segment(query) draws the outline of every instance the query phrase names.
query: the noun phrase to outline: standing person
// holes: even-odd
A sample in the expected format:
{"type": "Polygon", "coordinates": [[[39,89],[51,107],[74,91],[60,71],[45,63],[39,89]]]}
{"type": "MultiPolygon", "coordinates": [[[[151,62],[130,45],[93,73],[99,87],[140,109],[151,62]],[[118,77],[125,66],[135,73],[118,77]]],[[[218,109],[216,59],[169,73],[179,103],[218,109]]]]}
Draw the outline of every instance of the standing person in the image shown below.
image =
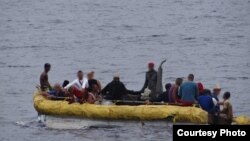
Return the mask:
{"type": "Polygon", "coordinates": [[[221,88],[219,84],[216,84],[213,89],[212,98],[213,96],[213,101],[215,104],[215,110],[213,118],[213,124],[218,124],[219,120],[220,108],[219,102],[219,98],[218,97],[221,91],[221,88]]]}
{"type": "Polygon", "coordinates": [[[41,73],[40,78],[40,86],[42,91],[45,91],[49,89],[53,89],[52,88],[48,80],[48,72],[50,71],[51,67],[52,66],[48,63],[47,63],[45,64],[44,65],[44,71],[41,73]]]}
{"type": "Polygon", "coordinates": [[[154,69],[155,65],[153,62],[149,62],[148,65],[148,71],[146,72],[145,81],[143,86],[141,90],[141,93],[143,93],[147,87],[151,92],[150,97],[150,98],[153,102],[157,97],[157,95],[161,94],[163,92],[162,83],[162,64],[167,61],[165,60],[163,60],[160,65],[158,69],[158,72],[154,69]]]}
{"type": "Polygon", "coordinates": [[[177,78],[174,85],[172,85],[169,91],[169,96],[168,100],[169,98],[169,103],[177,103],[177,102],[179,98],[178,97],[179,89],[183,81],[183,79],[181,78],[177,78]]]}
{"type": "Polygon", "coordinates": [[[192,105],[193,104],[194,104],[198,97],[198,89],[197,84],[193,82],[194,80],[194,76],[193,74],[189,74],[187,78],[188,80],[189,81],[185,82],[180,86],[179,95],[181,99],[180,101],[183,105],[188,106],[192,105]]]}
{"type": "Polygon", "coordinates": [[[127,89],[124,84],[120,81],[120,77],[117,75],[116,74],[113,78],[113,81],[112,81],[103,88],[101,92],[104,96],[104,99],[113,100],[124,100],[122,99],[126,98],[127,94],[132,94],[136,95],[140,93],[136,92],[135,92],[127,89]]]}
{"type": "Polygon", "coordinates": [[[95,86],[97,86],[95,90],[99,91],[98,92],[98,94],[101,90],[101,85],[100,81],[96,80],[94,77],[94,71],[92,71],[87,74],[88,80],[88,92],[92,92],[95,86]]]}
{"type": "Polygon", "coordinates": [[[224,99],[223,104],[223,108],[220,113],[220,124],[231,124],[233,119],[233,109],[231,104],[229,100],[230,98],[230,94],[231,96],[230,92],[225,92],[223,96],[223,101],[224,99]]]}
{"type": "Polygon", "coordinates": [[[88,81],[84,76],[84,74],[80,69],[77,73],[77,79],[76,79],[68,84],[68,85],[63,88],[66,89],[64,90],[69,91],[69,92],[71,96],[71,101],[70,99],[69,103],[73,103],[75,100],[74,96],[76,97],[78,101],[82,104],[85,99],[86,93],[87,93],[85,89],[88,85],[87,86],[88,81]]]}

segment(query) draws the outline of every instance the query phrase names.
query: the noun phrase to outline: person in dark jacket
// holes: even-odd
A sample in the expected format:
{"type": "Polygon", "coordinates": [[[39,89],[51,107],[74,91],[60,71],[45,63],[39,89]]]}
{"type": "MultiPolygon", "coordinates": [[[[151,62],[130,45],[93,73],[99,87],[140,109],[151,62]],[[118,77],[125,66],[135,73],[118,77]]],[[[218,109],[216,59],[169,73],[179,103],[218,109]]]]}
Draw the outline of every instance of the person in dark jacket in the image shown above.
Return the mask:
{"type": "Polygon", "coordinates": [[[131,90],[128,90],[125,86],[120,80],[120,78],[117,74],[115,77],[114,75],[113,81],[108,84],[103,88],[101,92],[104,97],[104,99],[113,100],[124,100],[122,99],[128,95],[126,94],[133,94],[137,95],[141,92],[135,92],[131,90]]]}
{"type": "Polygon", "coordinates": [[[169,102],[169,91],[171,87],[171,84],[169,83],[168,82],[165,86],[166,91],[159,95],[156,101],[157,102],[169,102]]]}
{"type": "Polygon", "coordinates": [[[158,95],[159,95],[163,92],[162,79],[162,66],[164,62],[165,64],[166,60],[163,60],[160,65],[158,69],[158,72],[154,69],[155,65],[153,62],[148,63],[148,71],[146,72],[145,81],[143,86],[140,92],[143,93],[147,87],[151,92],[150,97],[151,101],[155,101],[157,99],[158,95]]]}
{"type": "Polygon", "coordinates": [[[145,92],[143,91],[147,88],[150,89],[152,93],[156,91],[157,76],[157,72],[154,68],[154,64],[155,63],[151,62],[149,63],[148,64],[148,71],[146,72],[145,81],[143,86],[141,90],[141,92],[145,92]]]}

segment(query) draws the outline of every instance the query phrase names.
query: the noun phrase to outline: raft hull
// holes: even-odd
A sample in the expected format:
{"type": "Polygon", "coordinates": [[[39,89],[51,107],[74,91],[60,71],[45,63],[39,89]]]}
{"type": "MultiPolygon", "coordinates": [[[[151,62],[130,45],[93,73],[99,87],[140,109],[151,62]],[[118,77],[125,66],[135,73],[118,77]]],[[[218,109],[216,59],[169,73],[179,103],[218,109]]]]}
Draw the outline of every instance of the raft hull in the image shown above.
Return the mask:
{"type": "Polygon", "coordinates": [[[171,119],[174,122],[185,122],[201,124],[207,124],[207,112],[199,108],[195,107],[185,107],[169,105],[141,105],[137,106],[121,105],[98,105],[85,103],[83,104],[76,103],[70,104],[66,101],[57,101],[49,100],[45,98],[36,91],[33,98],[35,110],[40,114],[52,116],[63,117],[69,117],[95,120],[114,121],[120,120],[139,121],[157,121],[167,120],[171,119]]]}

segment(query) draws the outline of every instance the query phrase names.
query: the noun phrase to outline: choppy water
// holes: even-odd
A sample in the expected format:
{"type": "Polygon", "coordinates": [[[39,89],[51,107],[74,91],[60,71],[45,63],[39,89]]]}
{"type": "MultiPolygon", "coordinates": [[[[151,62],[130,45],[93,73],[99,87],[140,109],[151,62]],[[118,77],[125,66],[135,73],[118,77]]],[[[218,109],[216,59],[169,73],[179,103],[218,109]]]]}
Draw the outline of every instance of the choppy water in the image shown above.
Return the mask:
{"type": "Polygon", "coordinates": [[[144,80],[144,73],[146,69],[146,64],[150,59],[158,62],[165,58],[169,59],[164,67],[164,82],[173,82],[176,77],[184,77],[191,72],[195,74],[197,81],[202,81],[208,89],[216,83],[221,83],[224,91],[230,91],[232,95],[232,101],[236,115],[245,114],[250,116],[249,96],[250,86],[250,4],[250,0],[139,0],[52,0],[0,0],[0,97],[0,141],[16,140],[24,141],[39,140],[43,141],[68,140],[171,140],[171,127],[161,128],[154,127],[123,128],[76,130],[53,130],[42,127],[35,122],[36,114],[32,104],[32,96],[44,63],[49,61],[53,67],[49,75],[50,83],[61,82],[65,79],[71,80],[75,79],[75,72],[80,69],[84,71],[95,70],[96,76],[105,85],[111,80],[114,73],[120,73],[124,82],[128,88],[137,90],[141,88],[144,80]]]}

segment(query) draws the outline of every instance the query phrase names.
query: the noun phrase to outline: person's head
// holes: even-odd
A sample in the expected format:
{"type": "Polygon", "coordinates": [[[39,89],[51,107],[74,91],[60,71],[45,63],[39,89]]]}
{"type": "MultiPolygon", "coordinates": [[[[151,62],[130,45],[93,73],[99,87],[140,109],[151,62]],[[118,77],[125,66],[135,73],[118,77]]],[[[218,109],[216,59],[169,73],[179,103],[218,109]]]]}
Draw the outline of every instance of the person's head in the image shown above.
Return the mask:
{"type": "Polygon", "coordinates": [[[177,78],[175,82],[176,85],[180,86],[182,84],[183,80],[182,78],[177,78]]]}
{"type": "Polygon", "coordinates": [[[153,63],[155,62],[149,62],[148,65],[148,69],[149,71],[154,69],[155,64],[153,63]]]}
{"type": "Polygon", "coordinates": [[[194,75],[193,74],[189,74],[187,79],[189,80],[187,81],[193,81],[194,79],[194,75]]]}
{"type": "Polygon", "coordinates": [[[114,81],[119,81],[120,80],[120,76],[117,74],[115,74],[113,78],[114,81]]]}
{"type": "Polygon", "coordinates": [[[229,93],[231,92],[225,92],[223,96],[224,101],[225,100],[229,99],[231,94],[229,93]]]}
{"type": "Polygon", "coordinates": [[[94,77],[94,71],[92,71],[87,74],[88,79],[93,79],[94,77]]]}
{"type": "Polygon", "coordinates": [[[211,95],[211,91],[208,89],[204,89],[202,95],[211,95]]]}
{"type": "Polygon", "coordinates": [[[204,90],[204,87],[202,83],[200,82],[197,83],[199,94],[202,94],[204,90]]]}
{"type": "Polygon", "coordinates": [[[45,72],[49,72],[51,68],[51,65],[49,63],[45,63],[44,66],[44,68],[45,72]]]}
{"type": "Polygon", "coordinates": [[[213,89],[213,93],[216,95],[219,95],[221,91],[221,88],[219,84],[216,84],[213,89]]]}
{"type": "Polygon", "coordinates": [[[166,91],[167,91],[171,88],[171,84],[169,83],[168,82],[165,86],[166,91]]]}
{"type": "Polygon", "coordinates": [[[62,90],[62,86],[61,88],[60,84],[56,83],[53,88],[53,89],[57,91],[61,91],[62,90]]]}
{"type": "Polygon", "coordinates": [[[84,75],[82,71],[80,69],[77,73],[77,78],[80,80],[82,80],[84,75]]]}

